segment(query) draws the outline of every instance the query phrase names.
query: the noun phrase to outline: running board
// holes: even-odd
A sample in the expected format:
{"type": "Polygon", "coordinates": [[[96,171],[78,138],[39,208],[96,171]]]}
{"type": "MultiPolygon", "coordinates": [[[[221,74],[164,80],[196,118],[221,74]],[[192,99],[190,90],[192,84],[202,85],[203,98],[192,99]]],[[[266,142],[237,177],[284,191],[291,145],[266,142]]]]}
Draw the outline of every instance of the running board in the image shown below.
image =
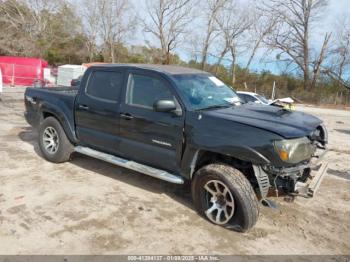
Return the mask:
{"type": "Polygon", "coordinates": [[[169,173],[163,170],[158,169],[151,167],[132,161],[121,158],[95,150],[87,147],[77,146],[74,150],[79,153],[98,159],[102,160],[106,162],[120,166],[129,169],[151,176],[169,182],[177,184],[183,184],[184,182],[183,178],[169,173]]]}

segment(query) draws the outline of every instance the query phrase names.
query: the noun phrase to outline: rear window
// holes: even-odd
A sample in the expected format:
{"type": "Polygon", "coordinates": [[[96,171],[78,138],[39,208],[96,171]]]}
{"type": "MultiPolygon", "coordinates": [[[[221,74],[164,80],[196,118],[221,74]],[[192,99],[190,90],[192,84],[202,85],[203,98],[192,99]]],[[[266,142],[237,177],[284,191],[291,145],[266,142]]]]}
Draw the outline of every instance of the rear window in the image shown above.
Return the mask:
{"type": "Polygon", "coordinates": [[[86,91],[87,94],[95,98],[114,102],[118,101],[119,95],[121,91],[123,82],[123,74],[118,72],[106,71],[96,71],[91,74],[89,79],[86,91]]]}

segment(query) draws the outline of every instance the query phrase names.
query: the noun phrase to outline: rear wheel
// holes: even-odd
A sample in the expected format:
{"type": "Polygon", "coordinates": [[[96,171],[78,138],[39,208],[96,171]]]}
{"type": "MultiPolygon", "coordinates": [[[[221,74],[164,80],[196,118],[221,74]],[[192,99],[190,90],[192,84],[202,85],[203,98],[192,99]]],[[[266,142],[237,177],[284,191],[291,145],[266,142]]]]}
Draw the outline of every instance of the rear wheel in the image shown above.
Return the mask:
{"type": "Polygon", "coordinates": [[[202,168],[196,172],[192,185],[192,194],[195,207],[199,213],[213,223],[219,225],[231,228],[237,231],[243,232],[248,230],[254,226],[258,218],[259,214],[258,200],[250,183],[244,175],[238,170],[230,166],[223,164],[211,164],[202,168]]]}
{"type": "Polygon", "coordinates": [[[48,117],[42,122],[39,131],[39,143],[40,149],[43,155],[47,160],[55,163],[59,163],[67,161],[70,159],[70,156],[74,149],[73,145],[69,141],[62,127],[58,121],[53,117],[48,117]]]}

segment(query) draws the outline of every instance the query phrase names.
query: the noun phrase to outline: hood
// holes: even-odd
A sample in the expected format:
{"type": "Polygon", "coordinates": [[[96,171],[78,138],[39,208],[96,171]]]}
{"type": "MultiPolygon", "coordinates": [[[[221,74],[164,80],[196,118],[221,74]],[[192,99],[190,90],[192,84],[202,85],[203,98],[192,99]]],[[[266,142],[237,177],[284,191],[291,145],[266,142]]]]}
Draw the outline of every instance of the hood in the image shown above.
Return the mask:
{"type": "Polygon", "coordinates": [[[316,117],[302,112],[294,111],[288,111],[276,106],[268,106],[249,103],[238,106],[215,110],[203,111],[203,115],[206,115],[233,121],[252,126],[270,131],[279,135],[285,138],[295,138],[309,135],[318,126],[323,122],[316,117]]]}

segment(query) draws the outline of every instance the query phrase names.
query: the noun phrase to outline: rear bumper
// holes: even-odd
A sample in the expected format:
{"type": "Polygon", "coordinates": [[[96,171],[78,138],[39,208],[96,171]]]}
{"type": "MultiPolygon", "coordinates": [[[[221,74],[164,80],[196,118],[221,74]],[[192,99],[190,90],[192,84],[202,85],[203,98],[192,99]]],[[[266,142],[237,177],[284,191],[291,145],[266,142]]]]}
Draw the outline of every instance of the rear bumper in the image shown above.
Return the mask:
{"type": "Polygon", "coordinates": [[[40,119],[37,113],[32,111],[25,111],[24,113],[24,117],[29,125],[34,126],[32,127],[37,127],[39,125],[40,119]]]}

